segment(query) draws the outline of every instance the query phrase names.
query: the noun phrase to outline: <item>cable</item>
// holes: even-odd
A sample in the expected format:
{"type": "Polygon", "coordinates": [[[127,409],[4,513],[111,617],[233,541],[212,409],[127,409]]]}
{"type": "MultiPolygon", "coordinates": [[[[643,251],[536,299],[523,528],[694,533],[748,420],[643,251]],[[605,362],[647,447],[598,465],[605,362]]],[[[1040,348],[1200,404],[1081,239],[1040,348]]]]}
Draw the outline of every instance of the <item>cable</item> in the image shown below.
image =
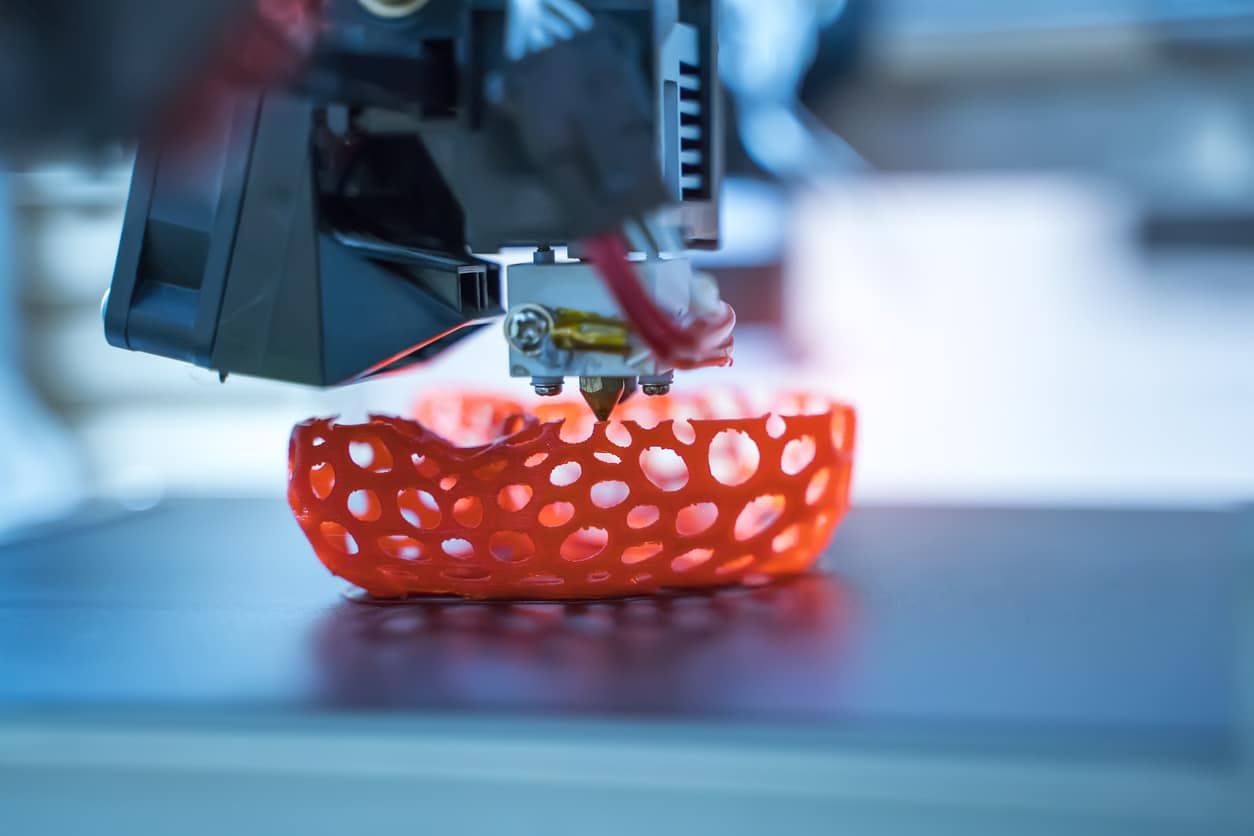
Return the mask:
{"type": "Polygon", "coordinates": [[[847,0],[725,0],[720,24],[721,78],[736,100],[740,137],[748,156],[767,171],[789,182],[815,182],[833,174],[870,170],[870,164],[799,101],[796,90],[818,51],[818,31],[845,11],[847,0]]]}
{"type": "Polygon", "coordinates": [[[594,18],[582,5],[574,0],[547,0],[548,7],[555,13],[562,16],[578,29],[582,31],[587,31],[593,28],[594,18]]]}
{"type": "Polygon", "coordinates": [[[734,311],[729,305],[720,302],[716,314],[697,317],[686,324],[681,324],[659,307],[642,284],[638,275],[628,258],[628,251],[622,235],[616,231],[596,236],[584,242],[584,252],[590,262],[595,266],[615,300],[651,352],[664,364],[679,369],[730,365],[734,341],[732,334],[736,320],[734,311]]]}
{"type": "Polygon", "coordinates": [[[573,25],[562,18],[557,16],[550,16],[542,19],[541,25],[545,31],[559,40],[568,40],[574,37],[577,31],[573,25]]]}
{"type": "Polygon", "coordinates": [[[596,20],[577,0],[509,0],[507,10],[506,57],[513,62],[519,60],[528,54],[548,48],[558,41],[570,39],[580,32],[591,30],[596,20]]]}

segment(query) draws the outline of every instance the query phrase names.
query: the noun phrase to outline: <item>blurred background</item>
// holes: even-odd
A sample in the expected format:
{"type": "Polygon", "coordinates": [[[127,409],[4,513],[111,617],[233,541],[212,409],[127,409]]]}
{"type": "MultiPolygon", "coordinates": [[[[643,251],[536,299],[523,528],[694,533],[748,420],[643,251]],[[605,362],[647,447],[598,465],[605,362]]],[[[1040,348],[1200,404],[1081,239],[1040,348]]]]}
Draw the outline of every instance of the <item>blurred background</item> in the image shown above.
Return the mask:
{"type": "MultiPolygon", "coordinates": [[[[526,382],[507,380],[502,329],[490,326],[420,369],[330,392],[215,373],[105,344],[100,307],[114,267],[134,152],[125,141],[23,149],[0,164],[0,557],[0,832],[8,802],[28,824],[63,823],[62,832],[243,832],[260,828],[342,833],[383,817],[468,833],[487,820],[512,833],[528,816],[552,833],[638,833],[644,812],[673,831],[859,833],[1247,833],[1254,818],[1254,524],[1254,0],[724,0],[720,39],[728,125],[722,250],[694,255],[739,313],[735,367],[680,374],[677,387],[810,388],[849,400],[860,410],[853,511],[838,533],[828,570],[775,586],[687,597],[569,604],[361,606],[316,563],[282,502],[291,425],[313,415],[403,413],[421,391],[451,385],[529,393],[526,382]]],[[[11,52],[0,15],[0,80],[11,52]]],[[[66,90],[87,90],[73,66],[66,90]]],[[[178,18],[179,4],[149,4],[178,18]]]]}
{"type": "MultiPolygon", "coordinates": [[[[1134,0],[797,2],[728,4],[724,25],[724,80],[735,93],[722,252],[700,257],[717,274],[742,320],[735,369],[685,376],[679,385],[810,386],[837,393],[860,407],[863,427],[855,496],[864,501],[939,499],[993,502],[1203,505],[1241,501],[1254,491],[1254,115],[1254,3],[1231,0],[1134,0]]],[[[487,330],[421,371],[329,393],[242,378],[219,383],[214,373],[105,345],[99,308],[113,268],[129,175],[128,149],[120,147],[11,166],[0,178],[0,481],[0,525],[58,515],[87,497],[144,506],[165,495],[281,494],[288,429],[308,415],[403,411],[417,391],[446,381],[512,387],[497,371],[506,348],[497,328],[487,330]]]]}

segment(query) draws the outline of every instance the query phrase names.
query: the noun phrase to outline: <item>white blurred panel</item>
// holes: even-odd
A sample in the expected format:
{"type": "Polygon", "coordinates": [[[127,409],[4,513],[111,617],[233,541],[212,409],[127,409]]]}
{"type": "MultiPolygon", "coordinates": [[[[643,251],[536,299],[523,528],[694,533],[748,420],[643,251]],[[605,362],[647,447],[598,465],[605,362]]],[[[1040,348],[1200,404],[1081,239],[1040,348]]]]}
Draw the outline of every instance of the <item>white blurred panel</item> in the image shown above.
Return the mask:
{"type": "Polygon", "coordinates": [[[23,234],[18,254],[25,273],[24,297],[34,304],[45,305],[98,307],[113,271],[129,183],[129,167],[116,167],[90,172],[74,168],[50,169],[25,174],[19,179],[17,196],[24,215],[23,234]]]}
{"type": "Polygon", "coordinates": [[[788,292],[790,332],[805,357],[803,367],[814,382],[850,396],[861,407],[861,447],[855,482],[862,498],[956,498],[986,501],[1157,501],[1209,503],[1254,498],[1254,294],[1254,262],[1215,258],[1152,264],[1142,260],[1128,241],[1129,210],[1116,196],[1073,182],[1023,176],[1009,179],[905,179],[836,185],[806,198],[798,208],[788,292]]]}
{"type": "Polygon", "coordinates": [[[156,402],[175,397],[182,403],[203,401],[235,403],[263,400],[271,404],[307,400],[305,391],[297,387],[280,387],[265,381],[233,377],[226,386],[220,382],[217,373],[152,355],[122,350],[110,346],[105,340],[99,312],[89,309],[73,308],[35,314],[30,319],[27,366],[41,382],[43,390],[57,403],[75,407],[139,401],[156,402]]]}

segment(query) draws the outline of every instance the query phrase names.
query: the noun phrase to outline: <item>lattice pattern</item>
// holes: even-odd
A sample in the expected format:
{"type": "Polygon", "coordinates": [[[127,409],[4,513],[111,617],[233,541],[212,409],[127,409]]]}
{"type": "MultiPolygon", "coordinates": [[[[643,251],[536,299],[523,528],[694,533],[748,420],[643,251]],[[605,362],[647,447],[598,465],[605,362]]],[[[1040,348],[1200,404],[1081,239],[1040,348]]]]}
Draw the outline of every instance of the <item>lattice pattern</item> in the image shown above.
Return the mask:
{"type": "Polygon", "coordinates": [[[472,598],[594,598],[646,593],[664,588],[764,582],[768,577],[802,572],[814,561],[847,508],[855,426],[852,408],[820,399],[793,397],[780,402],[774,415],[746,418],[721,417],[750,408],[743,399],[723,397],[636,398],[621,407],[620,420],[594,425],[582,404],[545,401],[526,414],[520,404],[495,396],[444,394],[423,399],[414,410],[422,423],[375,415],[364,425],[337,425],[333,419],[313,419],[294,428],[290,447],[289,502],[321,561],[335,574],[380,597],[446,593],[472,598]]]}

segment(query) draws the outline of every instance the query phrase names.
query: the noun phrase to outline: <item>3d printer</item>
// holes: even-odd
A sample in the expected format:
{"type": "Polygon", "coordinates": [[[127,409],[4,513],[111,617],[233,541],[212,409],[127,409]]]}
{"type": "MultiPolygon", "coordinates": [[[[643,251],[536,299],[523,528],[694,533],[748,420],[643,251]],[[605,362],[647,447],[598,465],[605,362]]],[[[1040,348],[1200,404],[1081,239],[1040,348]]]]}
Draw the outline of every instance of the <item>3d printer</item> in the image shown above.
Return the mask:
{"type": "MultiPolygon", "coordinates": [[[[109,343],[217,370],[322,386],[348,383],[429,359],[504,314],[511,376],[529,378],[540,395],[558,394],[566,377],[579,377],[583,394],[600,418],[637,385],[646,394],[665,394],[676,368],[728,363],[734,317],[711,281],[695,274],[681,251],[719,245],[718,204],[722,160],[716,0],[332,0],[318,8],[319,24],[297,75],[283,85],[235,96],[229,114],[189,153],[154,140],[140,144],[117,265],[103,315],[109,343]],[[511,267],[507,303],[499,264],[479,256],[515,246],[536,248],[533,263],[511,267]],[[573,258],[556,258],[562,244],[573,258]]],[[[260,7],[280,27],[282,2],[260,7]]]]}

